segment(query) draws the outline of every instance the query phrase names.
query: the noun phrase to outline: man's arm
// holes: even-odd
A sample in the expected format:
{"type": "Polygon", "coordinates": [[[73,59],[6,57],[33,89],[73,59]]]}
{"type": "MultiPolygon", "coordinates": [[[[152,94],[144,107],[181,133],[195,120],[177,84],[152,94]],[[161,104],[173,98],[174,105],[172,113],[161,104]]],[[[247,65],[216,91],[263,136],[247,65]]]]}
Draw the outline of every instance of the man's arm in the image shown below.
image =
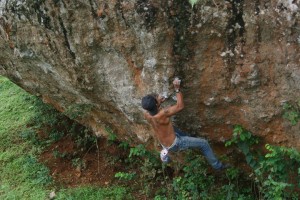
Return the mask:
{"type": "Polygon", "coordinates": [[[180,80],[176,79],[173,82],[174,88],[176,92],[176,95],[177,101],[176,105],[170,106],[172,107],[166,108],[164,110],[164,114],[168,117],[169,117],[181,111],[184,107],[183,96],[180,90],[180,80]]]}

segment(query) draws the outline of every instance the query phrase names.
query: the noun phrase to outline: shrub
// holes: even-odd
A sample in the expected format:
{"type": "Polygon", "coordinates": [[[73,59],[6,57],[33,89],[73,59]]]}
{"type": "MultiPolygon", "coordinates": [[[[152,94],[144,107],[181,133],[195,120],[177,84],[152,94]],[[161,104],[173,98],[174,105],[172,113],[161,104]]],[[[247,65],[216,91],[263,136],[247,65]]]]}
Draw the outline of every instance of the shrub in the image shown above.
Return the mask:
{"type": "Polygon", "coordinates": [[[299,100],[297,104],[292,105],[288,103],[284,103],[283,107],[284,111],[283,117],[288,120],[289,120],[292,125],[296,125],[300,119],[300,102],[299,100]]]}
{"type": "Polygon", "coordinates": [[[173,193],[172,195],[174,199],[207,199],[213,192],[209,189],[213,187],[214,180],[214,176],[208,175],[207,170],[207,165],[204,159],[199,155],[193,155],[190,151],[187,157],[186,155],[186,164],[183,168],[184,175],[173,178],[173,193]]]}
{"type": "Polygon", "coordinates": [[[252,149],[252,145],[257,144],[257,138],[251,134],[251,133],[240,126],[236,126],[233,132],[233,137],[230,141],[226,142],[226,146],[229,146],[235,143],[244,154],[247,162],[253,169],[255,174],[255,180],[260,190],[260,195],[267,199],[286,199],[300,197],[296,192],[296,187],[300,188],[300,153],[294,149],[266,144],[265,146],[268,151],[266,155],[262,156],[259,151],[255,151],[252,149]]]}

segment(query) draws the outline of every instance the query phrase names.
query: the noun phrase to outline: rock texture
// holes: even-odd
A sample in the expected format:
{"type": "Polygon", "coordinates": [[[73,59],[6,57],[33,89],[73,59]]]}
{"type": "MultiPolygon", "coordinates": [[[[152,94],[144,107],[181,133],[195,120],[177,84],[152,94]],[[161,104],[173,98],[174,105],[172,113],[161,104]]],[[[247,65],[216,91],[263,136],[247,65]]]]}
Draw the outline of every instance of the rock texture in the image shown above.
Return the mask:
{"type": "MultiPolygon", "coordinates": [[[[186,108],[173,121],[184,130],[196,135],[200,135],[217,142],[223,142],[231,136],[233,125],[240,124],[255,134],[264,138],[266,142],[300,148],[300,124],[293,126],[283,117],[283,102],[294,104],[300,100],[300,25],[299,0],[256,0],[252,1],[238,0],[226,0],[200,1],[193,7],[185,0],[112,0],[108,1],[98,0],[0,0],[0,74],[4,75],[29,92],[39,96],[46,102],[93,129],[96,134],[107,135],[109,129],[113,130],[121,140],[125,139],[135,142],[144,142],[149,140],[151,129],[143,118],[140,100],[145,94],[153,92],[171,94],[173,90],[171,83],[175,75],[182,79],[186,108]]],[[[171,98],[166,104],[175,103],[171,98]]]]}

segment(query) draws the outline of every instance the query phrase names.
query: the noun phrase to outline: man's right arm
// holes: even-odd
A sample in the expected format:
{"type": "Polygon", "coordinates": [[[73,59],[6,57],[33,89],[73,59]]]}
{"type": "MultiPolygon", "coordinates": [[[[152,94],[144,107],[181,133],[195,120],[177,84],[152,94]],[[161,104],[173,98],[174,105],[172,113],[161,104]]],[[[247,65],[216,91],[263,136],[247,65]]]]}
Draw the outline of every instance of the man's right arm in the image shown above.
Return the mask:
{"type": "Polygon", "coordinates": [[[170,106],[172,107],[166,108],[164,109],[164,113],[165,113],[167,117],[169,117],[181,111],[184,107],[183,96],[180,90],[180,80],[176,79],[173,82],[174,88],[176,92],[176,95],[177,101],[176,105],[170,106]]]}

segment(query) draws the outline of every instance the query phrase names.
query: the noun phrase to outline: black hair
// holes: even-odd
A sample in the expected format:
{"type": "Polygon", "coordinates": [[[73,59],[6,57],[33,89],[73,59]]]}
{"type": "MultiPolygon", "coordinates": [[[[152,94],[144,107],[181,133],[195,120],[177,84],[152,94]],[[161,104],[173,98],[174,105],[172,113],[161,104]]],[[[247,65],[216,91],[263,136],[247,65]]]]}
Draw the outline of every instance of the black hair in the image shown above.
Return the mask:
{"type": "Polygon", "coordinates": [[[157,103],[158,103],[155,97],[155,95],[151,94],[149,95],[147,95],[142,98],[142,107],[146,110],[153,116],[157,114],[158,112],[157,103]]]}

